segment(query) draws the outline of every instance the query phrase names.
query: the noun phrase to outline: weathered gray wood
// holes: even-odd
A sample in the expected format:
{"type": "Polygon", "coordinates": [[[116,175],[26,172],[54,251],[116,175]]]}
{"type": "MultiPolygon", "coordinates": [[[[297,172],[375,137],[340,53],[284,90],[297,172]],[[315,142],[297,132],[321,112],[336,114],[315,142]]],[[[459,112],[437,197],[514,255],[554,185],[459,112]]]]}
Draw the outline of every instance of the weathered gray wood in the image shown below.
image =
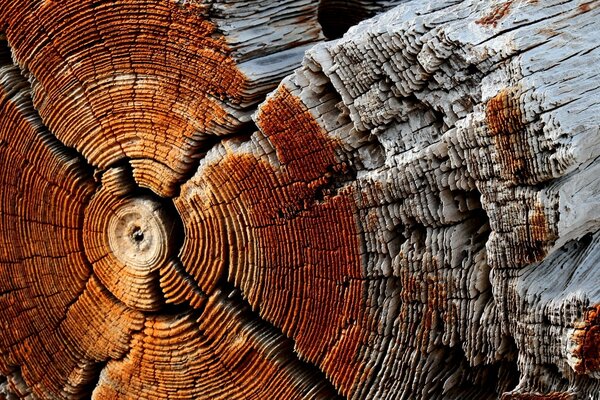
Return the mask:
{"type": "MultiPolygon", "coordinates": [[[[97,147],[111,132],[51,105],[54,78],[72,78],[68,67],[55,76],[44,76],[44,61],[61,64],[63,56],[36,59],[22,41],[18,4],[0,11],[0,23],[16,64],[0,67],[0,175],[0,305],[0,367],[9,380],[0,384],[0,396],[26,398],[137,397],[146,398],[328,398],[338,394],[355,399],[600,399],[600,138],[599,1],[563,0],[320,1],[221,1],[168,3],[170,8],[155,7],[166,17],[186,17],[190,34],[206,18],[220,47],[209,41],[199,58],[203,73],[223,72],[214,82],[235,85],[219,94],[196,93],[195,77],[165,81],[160,67],[142,82],[145,89],[159,87],[219,106],[193,109],[189,114],[208,121],[205,129],[171,142],[173,152],[156,151],[163,144],[154,130],[126,126],[146,141],[144,156],[128,161],[128,152],[108,154],[68,136],[84,122],[94,128],[97,147]],[[144,259],[127,236],[125,245],[115,245],[109,223],[132,204],[158,209],[164,201],[139,190],[136,184],[171,198],[181,221],[182,245],[176,256],[171,236],[157,247],[157,259],[137,267],[126,258],[144,259]],[[368,16],[385,9],[391,10],[351,28],[341,39],[322,43],[325,9],[368,16]],[[24,163],[18,175],[10,168],[14,159],[24,163]],[[219,140],[209,148],[192,141],[219,140]],[[281,84],[256,109],[256,105],[281,80],[281,84]],[[71,145],[84,156],[76,156],[63,145],[71,145]],[[28,314],[46,316],[43,324],[28,314]],[[231,64],[231,75],[218,69],[231,64]],[[247,131],[252,119],[257,131],[247,131]]],[[[125,96],[118,100],[143,116],[172,101],[136,102],[125,96]]],[[[179,226],[162,213],[152,230],[161,236],[179,226]]],[[[127,73],[110,70],[114,86],[139,85],[127,73]]],[[[73,91],[74,110],[84,102],[84,92],[73,91]]],[[[155,42],[138,50],[147,57],[155,42]]],[[[193,44],[176,42],[183,54],[193,44]]],[[[61,9],[47,2],[44,7],[59,14],[61,9]]],[[[118,20],[104,28],[112,35],[118,20]]],[[[130,17],[145,22],[144,11],[130,17]]]]}
{"type": "Polygon", "coordinates": [[[356,190],[364,243],[366,278],[370,280],[368,297],[380,323],[376,338],[371,343],[368,364],[376,372],[369,383],[352,394],[357,398],[492,398],[510,391],[510,399],[532,393],[599,399],[597,313],[600,296],[598,230],[600,222],[600,134],[598,123],[600,108],[600,53],[597,30],[600,19],[599,3],[582,1],[512,2],[441,1],[407,3],[351,29],[341,41],[319,45],[308,52],[304,67],[284,83],[308,108],[330,136],[340,141],[343,159],[356,170],[356,180],[343,184],[356,190]]]}

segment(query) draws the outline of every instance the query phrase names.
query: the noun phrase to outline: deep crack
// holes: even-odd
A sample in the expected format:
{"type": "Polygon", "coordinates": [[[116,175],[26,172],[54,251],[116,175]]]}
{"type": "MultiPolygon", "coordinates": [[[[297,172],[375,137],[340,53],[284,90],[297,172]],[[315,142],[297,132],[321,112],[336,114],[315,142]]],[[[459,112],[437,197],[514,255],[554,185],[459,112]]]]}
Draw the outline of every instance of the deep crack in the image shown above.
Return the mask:
{"type": "Polygon", "coordinates": [[[338,393],[334,386],[320,368],[316,365],[300,356],[294,347],[294,341],[283,333],[280,329],[263,319],[258,312],[254,311],[248,302],[244,297],[242,290],[236,287],[227,280],[223,279],[218,284],[219,288],[229,300],[241,306],[248,318],[257,324],[263,329],[267,330],[276,334],[285,343],[286,353],[300,365],[303,371],[309,373],[311,377],[315,380],[315,387],[324,386],[328,388],[333,393],[337,393],[336,399],[345,399],[342,395],[338,393]]]}

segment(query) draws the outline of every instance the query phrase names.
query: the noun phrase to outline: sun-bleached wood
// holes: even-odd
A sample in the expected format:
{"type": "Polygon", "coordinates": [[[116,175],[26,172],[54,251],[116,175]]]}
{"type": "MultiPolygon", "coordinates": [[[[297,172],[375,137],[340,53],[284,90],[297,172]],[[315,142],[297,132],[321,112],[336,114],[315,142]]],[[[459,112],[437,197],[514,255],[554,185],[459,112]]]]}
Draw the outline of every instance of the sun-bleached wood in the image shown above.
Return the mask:
{"type": "Polygon", "coordinates": [[[597,233],[600,214],[598,173],[598,44],[593,39],[599,12],[595,2],[447,2],[411,2],[353,28],[340,40],[310,49],[301,68],[289,78],[259,108],[255,118],[259,131],[246,142],[224,141],[208,153],[195,176],[183,186],[177,205],[183,220],[196,221],[185,239],[182,256],[194,266],[204,254],[195,247],[219,220],[225,220],[229,280],[239,287],[259,314],[294,339],[296,351],[322,369],[342,394],[352,398],[509,398],[599,398],[599,385],[596,379],[598,279],[593,266],[598,256],[597,233]]]}
{"type": "Polygon", "coordinates": [[[33,2],[0,0],[0,373],[0,394],[10,398],[274,399],[279,398],[430,399],[600,399],[600,269],[600,128],[600,49],[596,39],[600,2],[579,0],[409,1],[201,1],[33,2]],[[361,19],[389,9],[349,30],[341,39],[315,45],[326,37],[340,36],[348,26],[328,17],[336,13],[361,19]]]}

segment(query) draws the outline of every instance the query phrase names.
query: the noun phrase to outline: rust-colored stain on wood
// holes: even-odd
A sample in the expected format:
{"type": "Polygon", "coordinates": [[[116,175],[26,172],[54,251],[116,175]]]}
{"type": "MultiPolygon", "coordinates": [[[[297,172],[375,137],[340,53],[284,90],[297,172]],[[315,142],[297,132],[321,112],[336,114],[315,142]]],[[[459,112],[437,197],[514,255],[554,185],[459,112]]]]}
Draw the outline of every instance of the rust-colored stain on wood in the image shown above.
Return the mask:
{"type": "Polygon", "coordinates": [[[542,203],[537,203],[528,218],[527,231],[528,236],[527,240],[524,244],[527,258],[523,260],[525,264],[533,263],[542,260],[546,256],[548,249],[548,244],[551,238],[551,234],[549,228],[544,207],[542,203]]]}
{"type": "Polygon", "coordinates": [[[591,10],[591,8],[590,3],[583,3],[578,6],[579,11],[583,12],[587,12],[591,10]]]}
{"type": "MultiPolygon", "coordinates": [[[[537,182],[535,160],[536,155],[526,131],[526,127],[520,105],[517,88],[503,89],[486,103],[486,123],[489,134],[493,141],[497,157],[501,167],[500,177],[516,185],[525,185],[537,182]]],[[[524,223],[526,227],[525,236],[521,238],[524,254],[518,262],[519,266],[542,260],[547,253],[547,245],[553,238],[543,204],[536,203],[532,210],[528,211],[527,219],[524,223]]]]}
{"type": "MultiPolygon", "coordinates": [[[[346,166],[337,159],[334,149],[335,143],[324,135],[319,126],[303,104],[283,86],[260,109],[257,125],[275,150],[280,165],[277,170],[265,159],[246,153],[229,153],[225,158],[203,170],[202,179],[209,191],[207,206],[197,212],[203,215],[218,215],[227,225],[228,246],[225,254],[212,256],[230,259],[229,279],[240,288],[252,306],[258,310],[262,318],[281,328],[285,335],[291,337],[299,354],[319,366],[343,394],[366,379],[368,373],[359,355],[375,327],[366,310],[365,292],[359,241],[355,216],[357,212],[352,193],[346,190],[319,200],[317,195],[332,173],[344,173],[346,166]]],[[[182,255],[193,266],[196,253],[182,255]]],[[[178,209],[190,208],[179,200],[178,209]]]]}
{"type": "Polygon", "coordinates": [[[326,138],[322,132],[321,128],[304,105],[284,87],[280,87],[275,94],[264,103],[257,114],[257,123],[260,129],[269,140],[277,152],[278,158],[290,175],[296,178],[309,182],[316,179],[325,174],[327,168],[341,165],[336,159],[334,151],[334,144],[332,140],[326,138]]]}
{"type": "Polygon", "coordinates": [[[520,107],[516,89],[504,89],[486,103],[486,121],[490,134],[494,139],[498,154],[499,160],[503,168],[503,177],[516,183],[525,183],[531,176],[533,166],[530,162],[531,154],[530,146],[527,141],[527,137],[524,131],[525,125],[520,107]]]}
{"type": "Polygon", "coordinates": [[[511,0],[499,5],[495,5],[491,13],[484,17],[476,21],[477,24],[484,26],[488,26],[497,27],[497,24],[508,15],[511,9],[513,1],[511,0]]]}
{"type": "Polygon", "coordinates": [[[561,392],[551,392],[546,394],[529,393],[513,394],[506,394],[502,396],[502,400],[574,400],[578,397],[571,393],[561,392]]]}
{"type": "Polygon", "coordinates": [[[573,354],[579,361],[575,367],[575,371],[580,374],[586,374],[600,372],[600,305],[597,305],[586,312],[581,328],[577,329],[571,339],[578,346],[573,350],[573,354]]]}

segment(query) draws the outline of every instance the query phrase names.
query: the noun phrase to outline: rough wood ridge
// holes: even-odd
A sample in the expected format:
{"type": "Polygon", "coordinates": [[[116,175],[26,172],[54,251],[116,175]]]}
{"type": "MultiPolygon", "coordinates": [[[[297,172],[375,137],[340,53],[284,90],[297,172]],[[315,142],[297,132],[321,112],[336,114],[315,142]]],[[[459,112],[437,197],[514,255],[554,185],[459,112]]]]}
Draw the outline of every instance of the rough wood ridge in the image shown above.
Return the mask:
{"type": "Polygon", "coordinates": [[[313,1],[297,0],[247,1],[50,1],[0,0],[0,374],[0,398],[61,399],[293,399],[297,398],[418,399],[600,399],[600,40],[600,1],[567,0],[313,1]],[[338,39],[349,26],[371,16],[338,39]]]}

